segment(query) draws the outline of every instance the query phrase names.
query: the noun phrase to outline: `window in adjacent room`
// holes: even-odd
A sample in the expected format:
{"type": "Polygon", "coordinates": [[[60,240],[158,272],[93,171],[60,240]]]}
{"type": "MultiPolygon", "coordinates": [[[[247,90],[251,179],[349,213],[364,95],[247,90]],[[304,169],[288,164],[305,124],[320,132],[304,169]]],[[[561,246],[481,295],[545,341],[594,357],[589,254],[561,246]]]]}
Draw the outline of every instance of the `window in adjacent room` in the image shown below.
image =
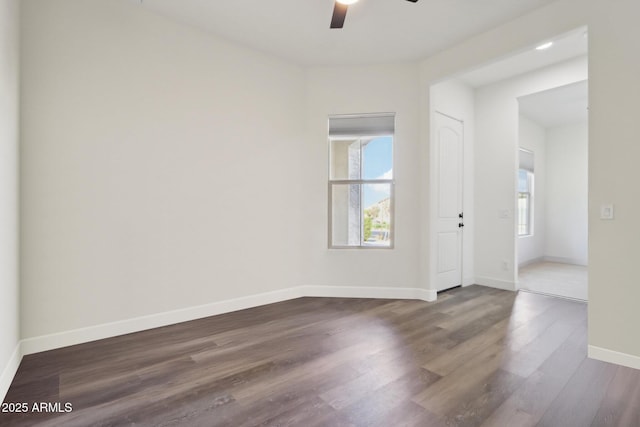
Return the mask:
{"type": "Polygon", "coordinates": [[[390,113],[378,114],[330,116],[329,124],[329,248],[393,248],[393,186],[393,147],[395,120],[395,115],[390,113]]]}
{"type": "Polygon", "coordinates": [[[533,203],[534,183],[533,152],[521,148],[519,152],[520,157],[518,175],[518,236],[528,236],[533,234],[533,203]]]}

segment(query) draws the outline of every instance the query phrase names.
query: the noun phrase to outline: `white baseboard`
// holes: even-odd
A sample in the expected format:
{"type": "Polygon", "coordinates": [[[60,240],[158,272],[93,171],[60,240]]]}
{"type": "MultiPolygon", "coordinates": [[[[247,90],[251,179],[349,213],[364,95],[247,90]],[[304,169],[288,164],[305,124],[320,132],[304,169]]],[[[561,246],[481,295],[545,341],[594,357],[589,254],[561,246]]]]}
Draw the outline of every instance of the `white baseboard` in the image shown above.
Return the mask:
{"type": "Polygon", "coordinates": [[[628,367],[636,369],[640,369],[640,357],[607,349],[590,345],[588,347],[588,357],[594,359],[628,367]]]}
{"type": "Polygon", "coordinates": [[[21,349],[21,344],[22,343],[18,342],[8,362],[5,367],[0,376],[0,402],[4,401],[6,395],[18,369],[23,355],[21,349]]]}
{"type": "Polygon", "coordinates": [[[581,259],[564,257],[544,256],[543,259],[544,261],[551,262],[566,264],[576,265],[583,266],[587,266],[587,262],[585,259],[581,259]]]}
{"type": "Polygon", "coordinates": [[[436,301],[437,295],[435,291],[415,288],[369,287],[315,286],[300,286],[243,297],[192,307],[144,316],[72,330],[25,339],[21,343],[22,354],[26,355],[68,346],[169,325],[263,305],[307,296],[314,297],[386,298],[393,299],[416,299],[428,301],[436,301]]]}
{"type": "Polygon", "coordinates": [[[491,287],[504,290],[514,291],[516,290],[516,286],[514,282],[497,279],[486,277],[476,277],[476,284],[484,286],[491,287]]]}
{"type": "Polygon", "coordinates": [[[587,261],[584,259],[582,259],[563,257],[547,256],[539,257],[519,263],[518,267],[523,268],[530,265],[542,262],[551,262],[565,264],[584,266],[587,266],[587,261]]]}
{"type": "Polygon", "coordinates": [[[470,276],[468,277],[464,277],[462,281],[462,287],[464,287],[476,284],[476,279],[474,276],[470,276]]]}
{"type": "Polygon", "coordinates": [[[415,299],[429,301],[435,301],[437,294],[435,290],[429,290],[414,288],[371,287],[344,286],[301,286],[303,296],[316,297],[368,298],[391,299],[415,299]]]}
{"type": "Polygon", "coordinates": [[[197,319],[296,298],[301,297],[300,288],[296,287],[242,297],[191,307],[159,313],[82,328],[22,340],[22,352],[26,355],[58,348],[145,330],[197,319]]]}
{"type": "Polygon", "coordinates": [[[524,262],[518,264],[518,267],[521,268],[526,267],[526,266],[538,263],[545,261],[545,257],[541,256],[542,257],[537,257],[529,260],[523,261],[524,262]]]}

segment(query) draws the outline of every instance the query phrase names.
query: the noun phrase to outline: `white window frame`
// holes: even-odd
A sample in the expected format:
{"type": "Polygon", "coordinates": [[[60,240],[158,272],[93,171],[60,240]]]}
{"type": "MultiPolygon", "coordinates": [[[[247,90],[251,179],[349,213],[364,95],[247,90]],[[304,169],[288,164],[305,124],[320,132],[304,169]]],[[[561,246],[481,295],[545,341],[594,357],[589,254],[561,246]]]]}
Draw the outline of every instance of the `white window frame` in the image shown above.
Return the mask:
{"type": "MultiPolygon", "coordinates": [[[[362,165],[363,148],[368,142],[381,137],[392,137],[392,150],[391,159],[393,175],[395,177],[395,131],[390,132],[365,132],[361,135],[347,134],[330,134],[328,140],[329,151],[328,172],[328,245],[329,249],[393,249],[395,244],[395,235],[394,231],[395,215],[395,183],[394,179],[361,179],[362,171],[360,171],[360,179],[332,179],[332,142],[336,140],[345,139],[356,141],[360,144],[360,165],[362,165]],[[358,245],[336,245],[333,241],[333,188],[338,185],[357,185],[361,188],[359,192],[360,198],[360,207],[359,211],[360,229],[360,241],[358,245]],[[371,184],[384,184],[389,185],[389,245],[382,245],[368,244],[364,239],[364,209],[363,207],[364,187],[371,184]]],[[[329,116],[336,118],[346,117],[347,118],[373,118],[377,116],[393,116],[395,119],[395,114],[391,113],[382,113],[380,114],[367,114],[351,115],[329,116]]]]}

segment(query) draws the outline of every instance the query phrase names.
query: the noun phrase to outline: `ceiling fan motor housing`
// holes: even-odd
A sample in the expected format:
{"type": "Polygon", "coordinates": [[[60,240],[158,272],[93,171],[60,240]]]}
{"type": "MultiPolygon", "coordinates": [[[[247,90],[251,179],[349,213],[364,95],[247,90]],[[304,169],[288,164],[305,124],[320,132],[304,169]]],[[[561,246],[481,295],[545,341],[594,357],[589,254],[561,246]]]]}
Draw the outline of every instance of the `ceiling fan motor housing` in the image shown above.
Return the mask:
{"type": "MultiPolygon", "coordinates": [[[[343,28],[344,23],[349,4],[356,3],[354,2],[358,0],[348,0],[350,1],[342,0],[336,0],[334,5],[334,9],[331,21],[330,28],[334,29],[338,29],[343,28]]],[[[405,0],[414,3],[415,3],[419,0],[405,0]]]]}

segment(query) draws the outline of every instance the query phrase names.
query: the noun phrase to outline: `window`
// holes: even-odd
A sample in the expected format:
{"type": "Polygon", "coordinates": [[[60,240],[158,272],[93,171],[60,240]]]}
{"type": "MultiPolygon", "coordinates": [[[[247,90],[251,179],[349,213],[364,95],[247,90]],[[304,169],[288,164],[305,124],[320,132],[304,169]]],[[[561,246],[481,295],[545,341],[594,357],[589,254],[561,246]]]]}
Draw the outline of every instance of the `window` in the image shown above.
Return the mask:
{"type": "Polygon", "coordinates": [[[534,184],[533,161],[533,153],[527,150],[520,149],[520,167],[518,171],[518,198],[517,202],[518,212],[518,236],[528,236],[533,234],[533,198],[534,184]]]}
{"type": "Polygon", "coordinates": [[[355,116],[333,116],[329,119],[329,247],[334,248],[391,248],[393,244],[393,150],[394,114],[372,114],[355,116]]]}
{"type": "Polygon", "coordinates": [[[519,169],[518,174],[518,235],[523,236],[532,235],[532,201],[533,179],[533,173],[523,169],[519,169]]]}

